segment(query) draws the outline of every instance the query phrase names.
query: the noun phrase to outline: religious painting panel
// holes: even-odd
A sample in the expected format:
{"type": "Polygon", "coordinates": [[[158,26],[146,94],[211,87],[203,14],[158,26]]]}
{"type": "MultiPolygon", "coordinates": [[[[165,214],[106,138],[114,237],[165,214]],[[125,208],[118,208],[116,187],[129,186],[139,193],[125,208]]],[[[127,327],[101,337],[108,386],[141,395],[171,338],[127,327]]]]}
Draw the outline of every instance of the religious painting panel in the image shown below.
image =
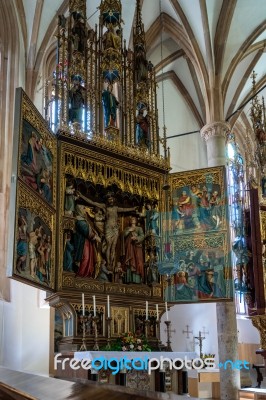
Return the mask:
{"type": "Polygon", "coordinates": [[[168,277],[167,284],[165,288],[165,300],[171,302],[179,302],[216,301],[223,299],[232,299],[232,271],[230,261],[230,254],[228,251],[228,243],[227,234],[225,233],[213,233],[213,234],[181,236],[172,241],[176,268],[173,274],[168,277]]]}
{"type": "Polygon", "coordinates": [[[55,212],[43,202],[37,194],[31,192],[21,181],[18,186],[18,193],[16,215],[16,221],[15,230],[16,236],[14,250],[13,277],[36,286],[40,286],[44,289],[54,289],[55,273],[55,236],[54,232],[55,226],[55,212]]]}
{"type": "Polygon", "coordinates": [[[46,122],[24,92],[21,92],[20,116],[19,127],[18,162],[18,176],[26,185],[46,202],[55,208],[56,198],[56,156],[57,148],[55,136],[48,128],[46,122]]]}
{"type": "Polygon", "coordinates": [[[16,90],[16,110],[15,114],[11,186],[8,241],[8,275],[37,287],[41,287],[46,290],[55,290],[56,218],[56,178],[57,146],[55,136],[48,130],[46,122],[21,88],[16,90]]]}
{"type": "Polygon", "coordinates": [[[228,224],[227,213],[227,197],[225,189],[225,167],[215,167],[173,174],[171,177],[172,183],[171,225],[170,229],[173,235],[208,232],[215,231],[219,231],[227,229],[228,224]]]}
{"type": "Polygon", "coordinates": [[[162,230],[162,243],[160,255],[159,271],[165,278],[165,300],[171,302],[184,302],[217,301],[225,299],[232,300],[232,276],[230,254],[228,245],[229,241],[229,231],[225,177],[225,167],[216,167],[173,174],[171,178],[171,202],[169,212],[163,213],[161,218],[162,230]]]}

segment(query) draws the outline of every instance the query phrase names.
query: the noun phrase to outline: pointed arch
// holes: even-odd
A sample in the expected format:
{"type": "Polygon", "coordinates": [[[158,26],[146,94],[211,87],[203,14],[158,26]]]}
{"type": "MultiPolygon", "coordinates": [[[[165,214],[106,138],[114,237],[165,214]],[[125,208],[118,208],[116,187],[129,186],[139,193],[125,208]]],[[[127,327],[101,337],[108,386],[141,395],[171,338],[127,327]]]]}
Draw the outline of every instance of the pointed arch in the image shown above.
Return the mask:
{"type": "Polygon", "coordinates": [[[250,79],[250,76],[254,68],[261,57],[264,51],[260,50],[255,54],[255,55],[242,77],[233,97],[228,109],[226,117],[230,116],[233,112],[240,95],[248,79],[250,79]]]}
{"type": "Polygon", "coordinates": [[[162,13],[162,16],[157,18],[153,23],[146,33],[146,37],[147,51],[151,51],[152,45],[156,39],[156,38],[160,37],[162,29],[184,50],[186,57],[190,60],[194,67],[198,78],[202,83],[201,87],[203,92],[202,94],[205,100],[206,106],[206,110],[208,110],[209,98],[208,94],[209,92],[209,87],[208,78],[206,70],[205,65],[203,65],[203,71],[195,55],[195,53],[188,40],[188,38],[183,27],[175,20],[166,13],[162,13]]]}
{"type": "Polygon", "coordinates": [[[43,39],[40,47],[37,54],[33,72],[31,79],[32,79],[32,90],[33,92],[31,97],[34,101],[34,92],[40,67],[42,63],[43,59],[45,53],[49,42],[53,36],[56,30],[57,24],[58,16],[65,13],[67,11],[68,7],[68,0],[63,0],[63,1],[56,14],[53,18],[50,23],[43,39]]]}
{"type": "Polygon", "coordinates": [[[181,93],[194,116],[199,126],[201,127],[205,126],[202,119],[195,104],[192,99],[189,93],[185,87],[182,82],[177,76],[173,70],[172,70],[162,74],[157,77],[156,78],[157,83],[169,79],[173,82],[178,91],[181,93]]]}
{"type": "Polygon", "coordinates": [[[225,51],[228,36],[237,1],[238,0],[224,0],[222,6],[219,17],[216,29],[214,41],[214,50],[215,68],[215,72],[216,76],[221,76],[222,70],[225,51]]]}
{"type": "Polygon", "coordinates": [[[266,21],[263,21],[248,37],[243,43],[234,57],[231,62],[223,79],[222,86],[222,92],[223,98],[225,98],[227,93],[228,88],[234,72],[237,66],[242,59],[245,55],[249,48],[255,40],[265,30],[266,30],[266,21]]]}
{"type": "Polygon", "coordinates": [[[206,88],[206,95],[209,91],[209,87],[208,74],[206,66],[203,57],[196,39],[192,29],[181,6],[177,0],[169,0],[178,16],[179,16],[182,22],[186,35],[190,42],[192,51],[201,73],[204,84],[206,88]]]}

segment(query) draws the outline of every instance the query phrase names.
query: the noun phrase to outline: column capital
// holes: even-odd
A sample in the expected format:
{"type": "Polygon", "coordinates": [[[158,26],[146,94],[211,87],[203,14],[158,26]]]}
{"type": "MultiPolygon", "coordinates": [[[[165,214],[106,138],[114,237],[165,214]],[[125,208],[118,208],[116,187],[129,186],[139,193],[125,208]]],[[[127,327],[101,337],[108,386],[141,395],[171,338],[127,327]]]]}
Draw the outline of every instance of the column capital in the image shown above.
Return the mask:
{"type": "Polygon", "coordinates": [[[201,137],[206,141],[212,137],[222,137],[226,138],[227,135],[231,129],[231,128],[230,124],[224,121],[217,121],[205,125],[200,131],[201,137]]]}

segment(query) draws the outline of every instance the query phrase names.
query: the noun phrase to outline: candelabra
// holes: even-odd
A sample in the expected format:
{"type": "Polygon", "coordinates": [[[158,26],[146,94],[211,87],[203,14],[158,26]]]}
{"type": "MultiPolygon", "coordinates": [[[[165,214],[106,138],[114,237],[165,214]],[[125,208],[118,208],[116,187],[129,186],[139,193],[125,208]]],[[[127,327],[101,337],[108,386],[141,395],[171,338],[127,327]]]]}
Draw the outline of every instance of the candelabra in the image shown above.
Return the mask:
{"type": "Polygon", "coordinates": [[[106,319],[107,323],[107,342],[106,349],[109,350],[111,349],[111,344],[110,346],[111,340],[110,338],[111,334],[111,322],[112,318],[111,317],[107,317],[106,319]]]}
{"type": "Polygon", "coordinates": [[[82,327],[83,336],[82,337],[82,344],[80,348],[80,351],[87,351],[86,342],[86,323],[88,319],[85,315],[83,315],[79,318],[81,319],[82,327]]]}
{"type": "Polygon", "coordinates": [[[98,318],[99,317],[96,316],[92,317],[94,334],[94,343],[93,350],[95,351],[99,351],[98,338],[98,328],[97,326],[98,318]]]}
{"type": "Polygon", "coordinates": [[[170,329],[171,321],[168,320],[166,321],[165,322],[167,330],[167,344],[166,351],[172,351],[170,337],[170,329]]]}

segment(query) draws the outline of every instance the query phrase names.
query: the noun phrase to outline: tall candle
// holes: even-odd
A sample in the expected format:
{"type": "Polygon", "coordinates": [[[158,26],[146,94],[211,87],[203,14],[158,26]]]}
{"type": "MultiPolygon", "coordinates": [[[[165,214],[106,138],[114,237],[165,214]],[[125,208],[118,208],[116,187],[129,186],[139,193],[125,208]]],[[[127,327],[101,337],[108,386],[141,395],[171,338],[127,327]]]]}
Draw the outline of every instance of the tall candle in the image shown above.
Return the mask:
{"type": "Polygon", "coordinates": [[[107,317],[110,318],[110,298],[108,294],[107,299],[107,317]]]}
{"type": "Polygon", "coordinates": [[[168,312],[167,302],[165,302],[166,318],[166,321],[169,321],[169,317],[168,312]]]}
{"type": "Polygon", "coordinates": [[[156,318],[158,322],[159,319],[159,308],[157,303],[156,305],[156,313],[157,317],[156,318]]]}
{"type": "Polygon", "coordinates": [[[146,301],[146,320],[148,320],[148,301],[146,301]]]}
{"type": "Polygon", "coordinates": [[[84,297],[84,293],[82,293],[82,315],[85,316],[85,304],[84,297]]]}
{"type": "Polygon", "coordinates": [[[93,297],[93,305],[94,317],[96,317],[96,300],[95,295],[91,296],[93,297]]]}

